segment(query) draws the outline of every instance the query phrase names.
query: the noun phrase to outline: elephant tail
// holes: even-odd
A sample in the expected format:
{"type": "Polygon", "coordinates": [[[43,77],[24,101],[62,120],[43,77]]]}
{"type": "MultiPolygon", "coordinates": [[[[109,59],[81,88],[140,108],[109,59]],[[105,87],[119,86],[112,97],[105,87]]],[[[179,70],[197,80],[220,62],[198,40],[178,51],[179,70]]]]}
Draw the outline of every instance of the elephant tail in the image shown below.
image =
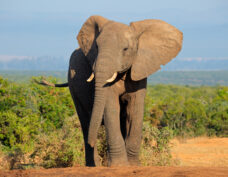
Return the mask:
{"type": "Polygon", "coordinates": [[[68,82],[60,84],[54,84],[49,82],[45,80],[43,80],[40,82],[36,80],[33,80],[37,83],[45,86],[58,87],[68,87],[69,86],[68,82]]]}

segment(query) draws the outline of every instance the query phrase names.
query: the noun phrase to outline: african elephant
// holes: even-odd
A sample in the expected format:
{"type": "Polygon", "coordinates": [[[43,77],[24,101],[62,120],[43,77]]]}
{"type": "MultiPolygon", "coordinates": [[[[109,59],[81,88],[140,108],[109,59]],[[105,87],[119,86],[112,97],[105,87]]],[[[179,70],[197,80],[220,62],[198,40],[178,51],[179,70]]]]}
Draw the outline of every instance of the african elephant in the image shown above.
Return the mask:
{"type": "Polygon", "coordinates": [[[142,127],[144,107],[144,99],[146,94],[147,78],[149,75],[160,69],[160,65],[164,65],[177,55],[182,47],[182,41],[183,37],[181,32],[173,26],[161,20],[150,19],[131,23],[128,25],[109,20],[100,16],[91,16],[86,21],[81,28],[77,38],[80,48],[74,51],[70,60],[68,76],[68,84],[82,127],[84,137],[86,153],[86,166],[93,166],[97,164],[96,140],[98,131],[103,118],[107,137],[109,158],[109,166],[139,165],[139,155],[142,133],[142,127]]]}

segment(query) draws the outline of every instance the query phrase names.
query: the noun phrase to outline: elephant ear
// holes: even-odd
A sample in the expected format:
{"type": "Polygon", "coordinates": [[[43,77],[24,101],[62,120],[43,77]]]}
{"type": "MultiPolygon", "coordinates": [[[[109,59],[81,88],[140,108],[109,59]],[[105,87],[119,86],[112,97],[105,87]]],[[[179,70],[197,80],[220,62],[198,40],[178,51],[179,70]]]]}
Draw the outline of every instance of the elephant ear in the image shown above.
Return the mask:
{"type": "Polygon", "coordinates": [[[145,78],[151,74],[155,72],[160,69],[160,65],[164,65],[174,58],[178,54],[182,47],[182,42],[183,36],[181,32],[173,26],[161,20],[142,20],[144,21],[132,22],[130,25],[136,33],[138,37],[138,48],[137,55],[132,65],[131,72],[131,78],[136,81],[145,78]]]}
{"type": "MultiPolygon", "coordinates": [[[[95,57],[97,53],[96,44],[96,39],[100,32],[103,27],[109,20],[101,16],[92,16],[88,18],[81,28],[77,36],[77,38],[79,45],[85,56],[90,60],[94,60],[95,57]]],[[[93,63],[94,62],[90,63],[93,64],[93,63]]]]}

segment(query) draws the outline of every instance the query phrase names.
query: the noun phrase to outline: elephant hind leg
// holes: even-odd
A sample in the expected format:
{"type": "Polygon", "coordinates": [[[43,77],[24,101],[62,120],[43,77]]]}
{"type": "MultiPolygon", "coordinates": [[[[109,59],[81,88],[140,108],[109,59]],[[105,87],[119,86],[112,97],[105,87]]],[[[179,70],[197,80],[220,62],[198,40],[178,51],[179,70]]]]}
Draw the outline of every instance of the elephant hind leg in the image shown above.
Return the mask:
{"type": "Polygon", "coordinates": [[[119,100],[120,104],[120,124],[122,136],[125,141],[126,138],[126,126],[127,112],[126,113],[127,102],[121,99],[121,96],[119,100]]]}
{"type": "MultiPolygon", "coordinates": [[[[82,113],[81,114],[79,113],[80,114],[79,118],[80,116],[80,121],[83,133],[84,140],[85,152],[86,166],[100,166],[100,161],[97,149],[97,145],[95,144],[96,145],[92,148],[88,143],[88,137],[89,121],[89,116],[87,116],[82,113]]],[[[80,110],[81,109],[76,109],[79,110],[80,110]]],[[[77,111],[79,112],[81,111],[77,111]]]]}
{"type": "Polygon", "coordinates": [[[74,94],[76,92],[72,92],[71,94],[73,98],[76,109],[80,122],[83,134],[84,141],[85,153],[85,158],[86,166],[100,166],[100,162],[99,157],[97,150],[97,146],[95,145],[93,149],[87,142],[88,142],[88,132],[90,120],[90,116],[89,112],[85,106],[83,106],[83,104],[78,97],[74,94]]]}

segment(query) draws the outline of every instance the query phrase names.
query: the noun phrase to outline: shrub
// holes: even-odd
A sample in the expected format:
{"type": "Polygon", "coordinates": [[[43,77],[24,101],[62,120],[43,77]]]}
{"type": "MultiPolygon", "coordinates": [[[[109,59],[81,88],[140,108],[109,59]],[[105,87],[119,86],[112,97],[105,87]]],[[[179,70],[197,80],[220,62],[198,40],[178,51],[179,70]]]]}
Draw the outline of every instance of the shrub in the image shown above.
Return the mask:
{"type": "Polygon", "coordinates": [[[198,87],[181,86],[161,85],[155,86],[150,86],[147,93],[145,109],[144,119],[148,121],[153,125],[159,128],[164,127],[168,127],[173,130],[174,136],[191,137],[205,135],[213,136],[211,135],[222,136],[228,136],[228,87],[219,87],[221,86],[213,87],[204,87],[206,86],[198,87]]]}
{"type": "Polygon", "coordinates": [[[158,166],[171,165],[172,163],[172,158],[170,150],[170,139],[172,138],[173,134],[171,130],[167,128],[158,129],[158,128],[151,126],[149,122],[144,122],[143,129],[143,137],[142,141],[140,158],[143,166],[158,166]]]}
{"type": "Polygon", "coordinates": [[[30,157],[32,158],[34,163],[44,167],[46,168],[61,167],[68,167],[77,164],[83,165],[84,163],[84,144],[79,122],[77,116],[74,116],[66,118],[65,117],[62,128],[54,131],[47,134],[43,133],[37,136],[36,143],[33,152],[30,157]]]}

